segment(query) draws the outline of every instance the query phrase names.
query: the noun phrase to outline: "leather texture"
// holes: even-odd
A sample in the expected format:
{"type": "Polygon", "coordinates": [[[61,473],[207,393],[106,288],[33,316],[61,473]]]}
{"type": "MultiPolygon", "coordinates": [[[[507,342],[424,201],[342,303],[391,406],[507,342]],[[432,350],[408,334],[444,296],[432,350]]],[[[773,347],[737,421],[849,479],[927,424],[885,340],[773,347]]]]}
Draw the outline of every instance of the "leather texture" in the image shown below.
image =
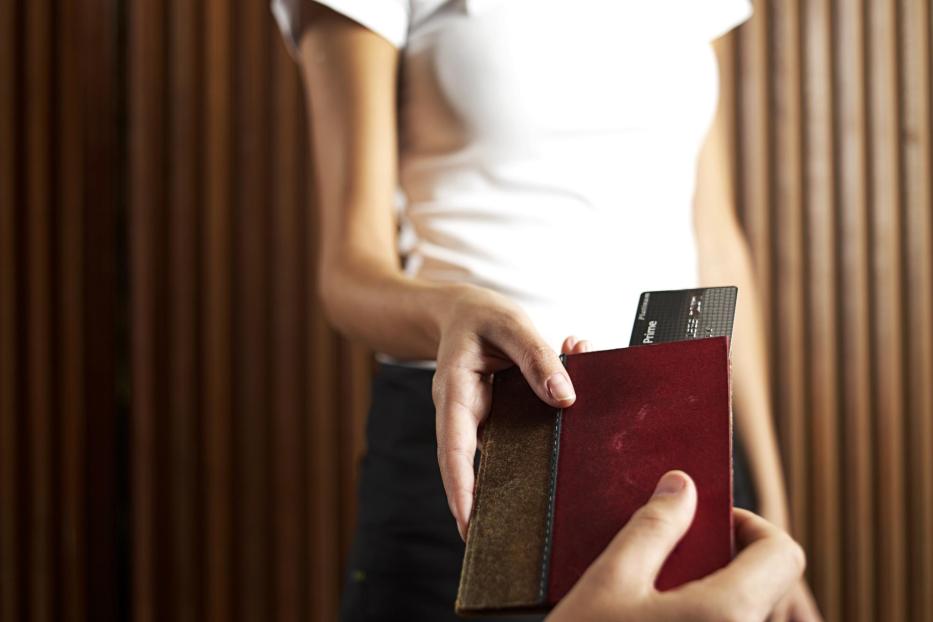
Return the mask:
{"type": "Polygon", "coordinates": [[[541,610],[545,601],[547,556],[552,500],[552,464],[558,411],[538,399],[516,368],[511,368],[495,375],[491,413],[486,420],[482,434],[483,446],[471,519],[468,531],[460,586],[455,607],[458,613],[504,611],[541,610]]]}
{"type": "Polygon", "coordinates": [[[545,610],[557,604],[620,529],[650,497],[661,474],[675,468],[691,474],[698,490],[698,507],[692,526],[668,559],[656,583],[662,591],[706,575],[727,564],[734,555],[732,519],[732,425],[728,338],[719,337],[569,355],[564,361],[577,393],[575,405],[560,412],[540,401],[515,367],[496,374],[491,414],[484,425],[482,454],[456,609],[463,614],[545,610]]]}
{"type": "Polygon", "coordinates": [[[656,583],[661,591],[704,576],[726,565],[733,556],[732,502],[731,423],[728,340],[722,337],[571,355],[566,364],[577,393],[575,404],[563,412],[553,528],[548,600],[552,606],[562,598],[639,507],[648,501],[658,480],[667,470],[682,469],[694,479],[698,493],[697,511],[691,527],[665,563],[656,583]]]}

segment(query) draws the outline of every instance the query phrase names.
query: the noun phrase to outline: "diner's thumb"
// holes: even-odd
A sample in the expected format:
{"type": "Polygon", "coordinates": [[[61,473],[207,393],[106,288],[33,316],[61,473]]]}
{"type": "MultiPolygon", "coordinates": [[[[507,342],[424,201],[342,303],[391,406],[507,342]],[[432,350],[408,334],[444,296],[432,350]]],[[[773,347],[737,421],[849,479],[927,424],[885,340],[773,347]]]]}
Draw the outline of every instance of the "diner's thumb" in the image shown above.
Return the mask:
{"type": "Polygon", "coordinates": [[[670,553],[687,531],[693,519],[696,507],[696,490],[691,478],[683,471],[670,471],[661,477],[650,500],[635,513],[623,529],[617,534],[604,553],[607,559],[624,578],[624,582],[629,585],[636,584],[645,589],[652,587],[657,576],[670,553]]]}

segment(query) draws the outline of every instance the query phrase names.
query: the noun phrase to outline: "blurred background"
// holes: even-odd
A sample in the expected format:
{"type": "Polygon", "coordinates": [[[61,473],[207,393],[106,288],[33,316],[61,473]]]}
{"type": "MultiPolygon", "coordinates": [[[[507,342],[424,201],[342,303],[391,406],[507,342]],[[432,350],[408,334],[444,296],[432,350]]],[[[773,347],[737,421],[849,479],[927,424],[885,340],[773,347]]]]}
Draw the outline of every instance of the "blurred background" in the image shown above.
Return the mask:
{"type": "MultiPolygon", "coordinates": [[[[314,267],[316,226],[301,85],[263,0],[34,0],[0,3],[0,620],[334,620],[345,551],[354,518],[354,481],[372,369],[371,354],[329,331],[315,302],[314,267]]],[[[762,281],[769,322],[775,410],[790,491],[795,534],[809,553],[809,579],[827,620],[933,620],[933,98],[930,0],[758,0],[755,18],[730,38],[732,62],[722,78],[725,101],[735,108],[736,196],[762,281]]]]}

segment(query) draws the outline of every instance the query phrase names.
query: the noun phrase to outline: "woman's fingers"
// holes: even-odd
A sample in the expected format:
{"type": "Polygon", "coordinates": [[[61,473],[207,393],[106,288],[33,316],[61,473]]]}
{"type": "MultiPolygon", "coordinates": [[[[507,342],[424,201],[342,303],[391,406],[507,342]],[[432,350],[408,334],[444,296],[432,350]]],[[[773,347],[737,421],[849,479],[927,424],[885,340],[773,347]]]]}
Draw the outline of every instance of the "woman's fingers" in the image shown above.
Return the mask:
{"type": "Polygon", "coordinates": [[[574,348],[579,341],[577,337],[573,336],[568,336],[563,342],[561,348],[561,352],[564,354],[568,354],[573,353],[574,348]]]}
{"type": "Polygon", "coordinates": [[[481,374],[461,366],[439,366],[432,386],[436,411],[436,429],[438,449],[438,462],[450,509],[456,521],[461,537],[465,537],[473,500],[474,476],[473,466],[477,443],[477,430],[480,422],[487,414],[490,404],[489,394],[490,388],[481,374]]]}
{"type": "Polygon", "coordinates": [[[555,407],[568,407],[575,401],[575,392],[569,377],[558,356],[538,333],[526,317],[514,317],[510,322],[490,328],[490,340],[505,353],[507,357],[519,366],[523,375],[539,398],[555,407]]]}
{"type": "Polygon", "coordinates": [[[584,339],[579,339],[575,336],[568,336],[564,341],[561,348],[561,352],[564,354],[576,354],[590,351],[591,347],[590,342],[584,339]]]}
{"type": "MultiPolygon", "coordinates": [[[[494,315],[495,321],[478,322],[483,330],[442,341],[438,354],[438,365],[432,389],[435,406],[438,461],[451,512],[455,518],[461,537],[465,536],[473,501],[474,475],[473,467],[477,443],[477,431],[480,423],[488,413],[491,403],[491,385],[485,380],[491,370],[482,350],[477,352],[476,347],[492,346],[518,365],[530,386],[541,399],[555,407],[566,407],[573,403],[575,395],[571,381],[558,356],[540,336],[527,317],[518,312],[508,310],[494,315]]],[[[562,345],[562,352],[571,353],[584,352],[588,342],[569,336],[562,345]]]]}

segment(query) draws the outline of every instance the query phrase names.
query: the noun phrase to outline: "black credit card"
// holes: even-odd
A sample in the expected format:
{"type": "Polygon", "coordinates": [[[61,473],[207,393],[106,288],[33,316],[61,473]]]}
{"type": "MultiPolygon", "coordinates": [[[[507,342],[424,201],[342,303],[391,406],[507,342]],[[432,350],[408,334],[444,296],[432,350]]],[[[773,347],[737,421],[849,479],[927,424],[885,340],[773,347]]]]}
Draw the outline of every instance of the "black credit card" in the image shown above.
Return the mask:
{"type": "Polygon", "coordinates": [[[629,346],[672,342],[683,340],[725,336],[731,337],[733,327],[737,294],[737,286],[726,286],[694,289],[645,292],[641,294],[629,346]]]}

